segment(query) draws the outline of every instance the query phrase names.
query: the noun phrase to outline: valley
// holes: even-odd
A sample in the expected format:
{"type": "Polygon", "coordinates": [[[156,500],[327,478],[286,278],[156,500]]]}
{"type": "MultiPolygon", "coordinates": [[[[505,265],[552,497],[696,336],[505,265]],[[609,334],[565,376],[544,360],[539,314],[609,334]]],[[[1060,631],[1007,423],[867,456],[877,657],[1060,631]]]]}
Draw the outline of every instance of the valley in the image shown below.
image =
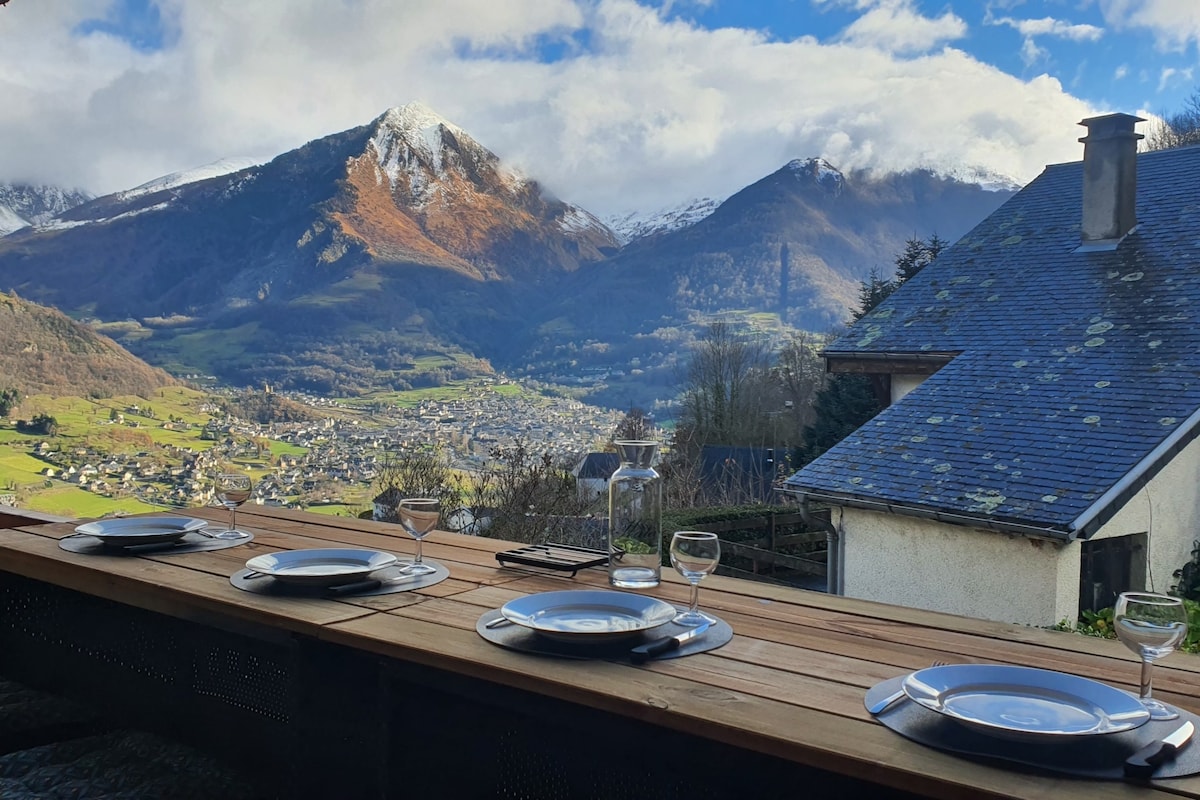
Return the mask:
{"type": "Polygon", "coordinates": [[[523,442],[533,451],[565,456],[603,446],[622,415],[542,392],[536,386],[490,377],[412,392],[371,395],[347,401],[295,393],[287,397],[312,413],[310,422],[258,424],[231,416],[222,410],[227,397],[184,387],[162,387],[149,398],[130,396],[99,399],[29,396],[0,427],[0,503],[57,515],[84,518],[161,509],[195,507],[212,503],[211,475],[231,466],[254,477],[254,503],[305,508],[315,512],[355,516],[370,509],[379,466],[400,449],[439,450],[456,470],[473,470],[485,464],[492,448],[523,442]],[[15,431],[15,420],[47,413],[59,423],[55,436],[33,436],[15,431]]]}

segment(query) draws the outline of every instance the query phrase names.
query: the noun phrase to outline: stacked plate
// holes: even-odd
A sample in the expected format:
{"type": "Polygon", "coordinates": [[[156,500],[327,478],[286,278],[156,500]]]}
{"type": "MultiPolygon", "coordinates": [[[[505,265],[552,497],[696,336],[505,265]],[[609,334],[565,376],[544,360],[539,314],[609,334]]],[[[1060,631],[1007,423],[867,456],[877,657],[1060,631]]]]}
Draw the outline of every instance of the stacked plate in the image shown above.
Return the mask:
{"type": "Polygon", "coordinates": [[[1150,718],[1149,713],[1136,697],[1106,684],[1066,673],[1018,666],[957,664],[921,669],[903,680],[903,692],[914,702],[982,733],[1012,739],[1044,742],[1127,731],[1145,724],[1150,718]]]}
{"type": "Polygon", "coordinates": [[[346,548],[325,548],[287,551],[256,556],[246,561],[246,568],[254,573],[271,577],[283,583],[311,586],[330,586],[345,584],[364,579],[372,573],[397,564],[398,558],[394,555],[386,552],[346,548]]]}
{"type": "Polygon", "coordinates": [[[500,609],[501,615],[511,622],[532,630],[545,637],[575,644],[606,643],[635,636],[671,621],[678,612],[671,604],[653,598],[631,593],[606,590],[569,590],[534,594],[512,600],[500,609]]]}
{"type": "Polygon", "coordinates": [[[189,532],[202,530],[208,523],[201,519],[174,517],[133,517],[131,518],[114,518],[99,520],[80,525],[75,528],[76,534],[92,536],[98,539],[106,546],[121,547],[156,544],[177,541],[189,532]]]}

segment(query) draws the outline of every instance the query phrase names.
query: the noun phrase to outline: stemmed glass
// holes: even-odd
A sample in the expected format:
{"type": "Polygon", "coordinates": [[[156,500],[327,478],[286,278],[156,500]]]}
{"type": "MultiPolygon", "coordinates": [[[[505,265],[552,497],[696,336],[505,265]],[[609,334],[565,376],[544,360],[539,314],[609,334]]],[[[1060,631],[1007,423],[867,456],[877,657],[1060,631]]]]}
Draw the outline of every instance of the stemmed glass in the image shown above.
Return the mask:
{"type": "Polygon", "coordinates": [[[230,521],[227,529],[211,535],[215,538],[222,539],[234,539],[247,538],[249,533],[236,529],[236,509],[251,497],[252,483],[250,476],[242,474],[222,474],[216,477],[216,494],[218,501],[230,511],[230,521]]]}
{"type": "Polygon", "coordinates": [[[1152,666],[1154,661],[1172,652],[1185,638],[1188,628],[1186,610],[1181,599],[1154,593],[1127,592],[1120,595],[1114,610],[1114,627],[1118,638],[1142,660],[1140,683],[1140,700],[1150,713],[1152,719],[1167,720],[1177,718],[1178,712],[1151,697],[1152,666]]]}
{"type": "Polygon", "coordinates": [[[670,547],[670,559],[673,566],[691,585],[691,596],[689,609],[678,614],[674,619],[675,624],[692,627],[709,622],[716,622],[712,618],[698,610],[698,593],[700,581],[707,575],[714,571],[720,560],[720,543],[716,533],[697,531],[680,531],[673,534],[670,547]]]}
{"type": "Polygon", "coordinates": [[[419,575],[434,573],[437,569],[424,563],[422,559],[422,538],[437,526],[440,516],[440,503],[438,499],[430,498],[407,498],[399,501],[397,511],[400,522],[405,529],[416,541],[416,552],[413,562],[400,569],[403,573],[419,575]]]}

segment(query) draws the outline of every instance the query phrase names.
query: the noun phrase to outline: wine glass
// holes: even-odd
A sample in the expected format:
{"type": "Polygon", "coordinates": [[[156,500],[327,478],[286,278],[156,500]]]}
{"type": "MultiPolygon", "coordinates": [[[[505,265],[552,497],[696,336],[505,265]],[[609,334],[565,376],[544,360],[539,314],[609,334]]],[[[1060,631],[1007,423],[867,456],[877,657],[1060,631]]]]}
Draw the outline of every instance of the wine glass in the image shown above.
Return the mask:
{"type": "Polygon", "coordinates": [[[211,535],[215,538],[222,539],[237,539],[249,537],[250,533],[236,529],[236,509],[251,496],[252,484],[250,476],[242,474],[222,474],[217,476],[215,487],[218,501],[230,510],[230,521],[227,529],[211,535]]]}
{"type": "Polygon", "coordinates": [[[1154,593],[1128,592],[1120,594],[1114,610],[1114,626],[1117,636],[1125,646],[1140,656],[1142,662],[1140,682],[1140,700],[1150,713],[1152,719],[1167,720],[1177,718],[1178,712],[1151,697],[1152,666],[1154,661],[1172,652],[1184,639],[1188,631],[1187,612],[1180,598],[1154,593]]]}
{"type": "Polygon", "coordinates": [[[413,561],[400,570],[405,573],[418,575],[434,573],[437,569],[424,563],[422,559],[422,538],[436,527],[440,517],[440,500],[433,498],[407,498],[399,501],[397,511],[400,522],[405,529],[416,541],[416,553],[413,561]]]}
{"type": "Polygon", "coordinates": [[[699,582],[707,575],[714,571],[720,560],[720,543],[716,533],[697,531],[678,531],[673,534],[670,547],[670,559],[673,566],[691,585],[691,596],[689,609],[678,614],[673,620],[677,624],[691,627],[716,621],[698,610],[698,598],[699,582]]]}

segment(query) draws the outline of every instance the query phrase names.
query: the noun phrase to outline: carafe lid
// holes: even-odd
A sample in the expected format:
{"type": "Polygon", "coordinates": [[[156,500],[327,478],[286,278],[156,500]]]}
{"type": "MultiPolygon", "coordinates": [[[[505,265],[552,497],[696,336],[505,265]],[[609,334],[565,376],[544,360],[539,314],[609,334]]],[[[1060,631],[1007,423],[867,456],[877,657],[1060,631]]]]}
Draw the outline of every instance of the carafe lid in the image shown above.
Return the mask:
{"type": "Polygon", "coordinates": [[[619,440],[614,442],[614,446],[617,448],[620,460],[641,469],[649,469],[659,446],[659,442],[647,440],[619,440]]]}

